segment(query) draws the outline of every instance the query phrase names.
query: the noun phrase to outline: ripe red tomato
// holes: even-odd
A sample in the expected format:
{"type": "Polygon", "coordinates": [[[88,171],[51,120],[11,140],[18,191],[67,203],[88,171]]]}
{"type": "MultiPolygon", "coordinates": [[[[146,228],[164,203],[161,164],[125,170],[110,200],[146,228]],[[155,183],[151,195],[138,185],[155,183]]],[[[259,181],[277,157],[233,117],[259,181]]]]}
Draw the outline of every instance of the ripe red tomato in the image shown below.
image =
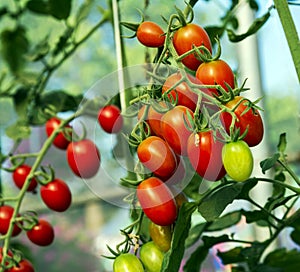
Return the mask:
{"type": "MultiPolygon", "coordinates": [[[[161,119],[164,114],[163,112],[158,112],[152,105],[149,107],[148,114],[148,118],[147,116],[148,123],[151,129],[151,130],[154,134],[155,135],[160,137],[163,138],[162,132],[161,129],[161,119]]],[[[159,104],[160,107],[164,109],[167,109],[167,106],[165,102],[160,101],[159,104]]]]}
{"type": "Polygon", "coordinates": [[[62,212],[68,209],[71,204],[72,199],[72,195],[70,190],[67,184],[63,181],[59,179],[54,179],[54,180],[40,187],[40,191],[41,197],[46,206],[51,209],[58,212],[62,212]]]}
{"type": "MultiPolygon", "coordinates": [[[[177,97],[177,105],[181,105],[185,106],[193,111],[195,110],[198,98],[198,95],[190,89],[190,88],[186,82],[182,82],[178,85],[168,93],[168,97],[171,99],[172,98],[175,102],[177,97]]],[[[167,78],[163,85],[162,89],[162,93],[164,93],[167,91],[178,82],[182,79],[182,77],[180,73],[174,73],[167,78]]],[[[195,81],[195,80],[192,76],[188,76],[191,81],[195,81]]]]}
{"type": "Polygon", "coordinates": [[[96,145],[92,141],[88,139],[84,139],[77,142],[71,142],[67,149],[67,160],[70,167],[74,174],[82,178],[90,178],[94,176],[98,172],[100,165],[100,153],[96,145]]]}
{"type": "Polygon", "coordinates": [[[120,110],[117,106],[113,105],[107,105],[100,109],[98,115],[98,121],[102,129],[108,133],[116,133],[120,132],[123,126],[123,118],[120,110]]]}
{"type": "Polygon", "coordinates": [[[211,181],[215,181],[219,180],[225,176],[226,174],[222,161],[222,153],[223,143],[214,138],[212,130],[200,132],[196,134],[191,134],[188,140],[188,148],[187,146],[189,160],[191,164],[198,174],[205,179],[211,181]]]}
{"type": "Polygon", "coordinates": [[[193,118],[193,112],[188,108],[184,106],[176,106],[164,114],[161,120],[161,128],[162,134],[164,138],[174,151],[176,154],[186,156],[187,154],[187,142],[191,132],[187,127],[185,121],[188,123],[187,113],[188,111],[193,118]]]}
{"type": "Polygon", "coordinates": [[[47,246],[51,244],[53,242],[55,234],[54,235],[54,230],[51,224],[47,221],[43,219],[39,219],[39,220],[35,226],[30,230],[27,231],[26,234],[30,241],[35,244],[41,246],[47,246]]]}
{"type": "Polygon", "coordinates": [[[175,200],[173,195],[169,188],[165,185],[163,181],[156,177],[150,177],[139,184],[137,188],[137,197],[142,208],[147,217],[153,222],[158,225],[164,226],[173,224],[177,217],[177,208],[175,200]]]}
{"type": "Polygon", "coordinates": [[[11,272],[33,272],[35,271],[33,265],[28,260],[24,259],[22,259],[18,264],[11,268],[7,270],[4,271],[11,272]]]}
{"type": "Polygon", "coordinates": [[[164,181],[168,186],[178,184],[182,182],[186,176],[186,166],[184,161],[181,157],[177,155],[176,157],[177,159],[177,167],[175,171],[172,175],[172,176],[165,180],[164,181]]]}
{"type": "MultiPolygon", "coordinates": [[[[8,205],[2,205],[4,206],[0,206],[0,233],[4,235],[5,234],[6,234],[9,228],[10,222],[14,212],[14,208],[8,205]]],[[[22,230],[19,226],[15,224],[13,229],[12,236],[17,236],[22,230]]]]}
{"type": "Polygon", "coordinates": [[[157,176],[164,180],[170,177],[175,171],[177,166],[177,162],[176,157],[173,151],[169,146],[164,140],[157,136],[150,136],[144,140],[140,143],[137,149],[137,154],[139,159],[143,165],[157,176]]]}
{"type": "MultiPolygon", "coordinates": [[[[229,101],[226,105],[229,109],[234,109],[234,114],[236,115],[237,119],[235,123],[235,127],[240,129],[240,134],[243,134],[248,127],[248,132],[246,136],[243,140],[251,147],[258,145],[262,141],[264,133],[264,128],[262,119],[260,114],[258,110],[252,108],[245,112],[250,101],[240,96],[236,96],[233,100],[229,101]]],[[[222,112],[220,117],[221,121],[224,125],[227,133],[230,133],[230,126],[232,121],[232,117],[230,113],[226,112],[222,112]]]]}
{"type": "MultiPolygon", "coordinates": [[[[15,184],[19,189],[22,189],[24,182],[25,184],[26,179],[29,174],[31,170],[31,167],[25,164],[21,165],[14,170],[12,177],[15,184]]],[[[38,184],[36,180],[33,178],[32,178],[29,185],[27,189],[27,191],[34,191],[36,188],[38,184]]]]}
{"type": "MultiPolygon", "coordinates": [[[[191,50],[195,46],[197,47],[203,45],[212,53],[212,48],[211,44],[210,39],[207,33],[201,26],[191,23],[182,27],[176,31],[173,37],[173,43],[176,50],[179,56],[191,50]]],[[[182,63],[191,70],[196,71],[201,62],[200,60],[196,58],[195,54],[191,54],[182,59],[182,63]]]]}
{"type": "MultiPolygon", "coordinates": [[[[228,90],[228,88],[225,83],[227,83],[233,90],[235,86],[234,74],[230,66],[224,61],[220,59],[217,60],[203,63],[198,67],[198,68],[196,72],[196,78],[200,80],[202,84],[209,85],[220,85],[225,89],[223,90],[228,90]]],[[[209,91],[214,94],[219,95],[218,91],[217,90],[213,88],[209,88],[209,91]]]]}
{"type": "Polygon", "coordinates": [[[139,26],[136,33],[137,38],[142,45],[149,47],[160,47],[164,45],[165,39],[164,31],[162,29],[159,25],[151,21],[143,21],[139,26]]]}
{"type": "MultiPolygon", "coordinates": [[[[53,131],[57,129],[61,123],[61,121],[60,119],[56,117],[52,117],[47,121],[45,125],[46,133],[48,137],[53,133],[53,131]]],[[[63,132],[60,132],[55,138],[53,142],[53,145],[60,149],[65,150],[70,142],[65,136],[63,132]]],[[[70,128],[69,124],[65,127],[70,128]]]]}

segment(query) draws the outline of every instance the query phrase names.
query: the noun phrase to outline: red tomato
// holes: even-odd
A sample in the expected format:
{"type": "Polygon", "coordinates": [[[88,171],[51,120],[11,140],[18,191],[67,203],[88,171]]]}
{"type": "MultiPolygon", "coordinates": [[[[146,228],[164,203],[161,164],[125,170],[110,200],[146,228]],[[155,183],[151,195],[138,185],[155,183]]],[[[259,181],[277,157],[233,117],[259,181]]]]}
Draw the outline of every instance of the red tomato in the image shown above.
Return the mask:
{"type": "Polygon", "coordinates": [[[188,140],[188,148],[187,146],[189,160],[191,164],[198,174],[206,180],[215,181],[219,180],[225,176],[226,174],[222,161],[222,153],[223,143],[215,139],[211,130],[207,131],[199,132],[196,134],[191,134],[188,140]]]}
{"type": "Polygon", "coordinates": [[[47,221],[43,219],[39,219],[38,223],[30,230],[26,232],[26,234],[30,241],[35,244],[41,246],[47,246],[51,244],[53,242],[54,238],[54,230],[51,224],[47,221]]]}
{"type": "Polygon", "coordinates": [[[184,106],[176,106],[164,114],[161,120],[161,128],[162,134],[164,138],[172,148],[176,154],[186,156],[187,154],[187,142],[189,135],[190,137],[191,132],[186,126],[185,121],[188,123],[187,113],[188,111],[193,118],[193,112],[188,108],[184,106]]]}
{"type": "MultiPolygon", "coordinates": [[[[31,170],[31,167],[27,165],[23,164],[15,169],[12,176],[15,184],[19,189],[22,189],[24,182],[25,184],[26,179],[29,174],[31,170]]],[[[29,185],[27,189],[27,191],[34,191],[38,185],[36,180],[33,178],[32,178],[29,185]]]]}
{"type": "Polygon", "coordinates": [[[5,271],[9,272],[33,272],[35,271],[33,266],[28,260],[24,259],[22,259],[18,264],[11,268],[5,271]]]}
{"type": "MultiPolygon", "coordinates": [[[[9,228],[10,222],[14,212],[14,208],[10,206],[6,205],[2,205],[4,206],[0,206],[0,233],[4,235],[5,234],[6,234],[9,228]]],[[[13,229],[12,236],[17,236],[22,230],[19,226],[15,224],[13,229]]]]}
{"type": "MultiPolygon", "coordinates": [[[[175,32],[173,39],[173,43],[176,50],[179,56],[191,50],[195,46],[197,47],[203,45],[212,53],[212,48],[211,44],[210,39],[207,33],[201,26],[191,23],[182,27],[175,32]]],[[[196,58],[195,54],[191,54],[182,59],[182,63],[191,70],[196,71],[201,62],[198,58],[196,58]]]]}
{"type": "MultiPolygon", "coordinates": [[[[252,108],[245,112],[250,101],[240,96],[236,96],[233,100],[229,101],[226,105],[229,109],[234,109],[234,113],[237,118],[235,123],[235,127],[240,129],[240,134],[243,134],[248,127],[248,132],[246,136],[243,140],[251,147],[258,145],[262,141],[264,132],[264,128],[261,116],[258,110],[252,108]]],[[[221,121],[224,125],[227,133],[230,133],[230,126],[232,121],[232,117],[230,113],[226,112],[222,112],[220,117],[221,121]]]]}
{"type": "MultiPolygon", "coordinates": [[[[204,63],[202,63],[198,68],[196,72],[196,78],[200,80],[202,84],[209,85],[221,85],[225,90],[229,90],[225,83],[227,83],[233,90],[235,86],[234,74],[232,70],[228,64],[224,61],[220,59],[217,60],[204,63]]],[[[214,94],[219,95],[218,91],[217,90],[213,88],[209,88],[209,91],[214,94]]]]}
{"type": "Polygon", "coordinates": [[[68,209],[71,204],[72,199],[72,195],[70,190],[67,184],[63,181],[59,179],[54,179],[54,180],[50,182],[45,185],[40,187],[40,191],[41,197],[46,206],[51,209],[58,212],[62,212],[68,209]]]}
{"type": "Polygon", "coordinates": [[[120,110],[117,106],[113,105],[107,105],[100,109],[98,115],[98,121],[103,130],[107,132],[108,133],[116,133],[120,132],[123,126],[123,118],[120,110]]]}
{"type": "Polygon", "coordinates": [[[137,153],[138,157],[142,164],[157,176],[164,180],[170,177],[175,171],[177,166],[177,162],[176,157],[173,151],[166,142],[162,139],[156,136],[150,136],[144,140],[140,143],[137,149],[137,153]]]}
{"type": "Polygon", "coordinates": [[[173,224],[177,217],[177,208],[175,200],[173,195],[169,188],[165,185],[163,181],[158,178],[154,177],[150,177],[139,184],[137,188],[137,197],[142,208],[147,217],[153,222],[158,225],[164,226],[173,224]]]}
{"type": "Polygon", "coordinates": [[[100,165],[100,153],[96,145],[92,141],[88,139],[84,139],[77,142],[71,142],[67,149],[67,160],[70,167],[74,174],[82,178],[90,178],[94,176],[98,172],[100,165]]]}
{"type": "MultiPolygon", "coordinates": [[[[195,110],[198,98],[198,95],[190,89],[190,88],[186,82],[182,82],[173,89],[168,93],[168,97],[171,99],[172,98],[175,102],[177,97],[178,100],[177,105],[181,105],[185,106],[193,111],[195,110]]],[[[182,77],[180,73],[174,73],[167,78],[162,88],[162,93],[164,93],[167,91],[179,81],[180,81],[182,77]]],[[[195,81],[192,76],[188,76],[191,81],[195,81]]]]}
{"type": "Polygon", "coordinates": [[[184,160],[178,156],[177,157],[177,167],[175,171],[172,175],[171,177],[170,177],[166,180],[164,180],[165,184],[169,185],[173,185],[178,184],[183,181],[183,180],[186,176],[186,170],[184,160]]]}
{"type": "Polygon", "coordinates": [[[151,21],[143,21],[139,26],[136,33],[137,38],[141,44],[142,44],[148,47],[160,47],[164,45],[165,39],[164,31],[162,29],[159,25],[151,21]]]}
{"type": "MultiPolygon", "coordinates": [[[[164,113],[156,111],[154,107],[152,106],[150,106],[148,112],[148,117],[147,119],[152,132],[157,136],[163,138],[162,132],[161,129],[161,119],[164,114],[164,113]]],[[[166,103],[161,101],[160,103],[159,101],[159,106],[163,108],[167,109],[166,103]]]]}
{"type": "MultiPolygon", "coordinates": [[[[56,117],[53,117],[47,121],[45,127],[47,136],[49,137],[59,126],[61,122],[61,120],[60,119],[56,117]]],[[[65,136],[63,132],[60,132],[55,138],[53,142],[53,145],[60,149],[65,150],[70,142],[65,136]]],[[[69,124],[65,127],[70,128],[69,124]]]]}

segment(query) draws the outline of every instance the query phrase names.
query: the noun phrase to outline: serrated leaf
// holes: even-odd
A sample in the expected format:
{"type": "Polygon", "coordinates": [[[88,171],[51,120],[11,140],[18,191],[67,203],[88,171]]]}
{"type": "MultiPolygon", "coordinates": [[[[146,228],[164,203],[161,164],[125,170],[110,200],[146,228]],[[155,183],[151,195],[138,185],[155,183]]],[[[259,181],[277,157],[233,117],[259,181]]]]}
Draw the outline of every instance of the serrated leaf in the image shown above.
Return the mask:
{"type": "Polygon", "coordinates": [[[275,153],[273,156],[266,159],[260,162],[260,166],[262,170],[262,173],[265,174],[265,172],[273,167],[274,167],[274,166],[277,162],[280,156],[280,154],[279,153],[275,153]]]}
{"type": "Polygon", "coordinates": [[[287,143],[286,137],[286,133],[282,133],[279,138],[279,142],[277,146],[277,150],[281,153],[284,153],[286,149],[287,143]]]}
{"type": "Polygon", "coordinates": [[[174,229],[173,236],[171,244],[171,249],[165,254],[162,265],[161,272],[178,272],[181,264],[181,261],[183,257],[185,249],[184,242],[188,235],[191,224],[191,217],[197,206],[194,202],[186,202],[181,206],[176,224],[174,229]]]}
{"type": "Polygon", "coordinates": [[[31,133],[31,129],[24,121],[20,120],[14,124],[6,128],[6,135],[10,138],[14,140],[26,139],[29,138],[29,137],[31,133]]]}
{"type": "Polygon", "coordinates": [[[55,0],[49,0],[49,6],[51,15],[56,18],[61,20],[62,19],[66,19],[69,17],[71,10],[71,8],[72,0],[63,0],[59,1],[55,0]]]}
{"type": "Polygon", "coordinates": [[[243,187],[243,183],[236,183],[234,184],[228,185],[223,187],[209,195],[203,199],[198,207],[198,210],[203,217],[204,217],[206,221],[210,222],[213,221],[218,218],[227,206],[234,201],[234,200],[241,192],[243,187]]]}
{"type": "Polygon", "coordinates": [[[245,261],[245,257],[241,254],[243,247],[237,247],[230,249],[231,250],[220,252],[222,251],[218,251],[217,255],[220,259],[221,258],[223,264],[226,265],[236,263],[240,263],[245,261]]]}

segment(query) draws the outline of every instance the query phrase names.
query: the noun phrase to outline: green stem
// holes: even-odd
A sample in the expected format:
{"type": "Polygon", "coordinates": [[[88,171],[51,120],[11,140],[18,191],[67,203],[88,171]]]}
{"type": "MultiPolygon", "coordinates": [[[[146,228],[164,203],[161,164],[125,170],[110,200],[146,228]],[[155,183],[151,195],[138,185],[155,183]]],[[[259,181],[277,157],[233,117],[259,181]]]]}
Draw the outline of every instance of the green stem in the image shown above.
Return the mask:
{"type": "Polygon", "coordinates": [[[292,57],[298,78],[298,79],[300,83],[300,43],[298,34],[291,14],[288,5],[288,1],[284,0],[274,0],[274,3],[276,8],[283,28],[288,44],[292,57]]]}
{"type": "Polygon", "coordinates": [[[293,186],[286,183],[284,183],[281,181],[265,178],[257,178],[258,181],[260,181],[272,183],[286,188],[292,191],[298,195],[300,195],[300,188],[297,188],[293,186]]]}
{"type": "Polygon", "coordinates": [[[294,172],[287,163],[283,162],[280,160],[278,160],[278,162],[290,175],[299,186],[300,186],[300,180],[298,176],[294,172]]]}

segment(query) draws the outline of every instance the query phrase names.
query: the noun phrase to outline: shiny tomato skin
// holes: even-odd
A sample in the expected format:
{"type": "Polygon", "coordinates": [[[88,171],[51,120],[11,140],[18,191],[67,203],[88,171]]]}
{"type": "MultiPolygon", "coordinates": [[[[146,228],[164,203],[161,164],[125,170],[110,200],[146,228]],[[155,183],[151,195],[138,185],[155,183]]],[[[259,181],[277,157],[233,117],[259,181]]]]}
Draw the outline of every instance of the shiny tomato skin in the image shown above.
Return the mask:
{"type": "Polygon", "coordinates": [[[162,29],[159,25],[151,21],[143,21],[139,26],[136,33],[137,38],[141,44],[142,44],[147,47],[160,47],[164,45],[165,39],[164,31],[162,29]]]}
{"type": "Polygon", "coordinates": [[[234,180],[238,182],[242,182],[248,179],[251,175],[253,168],[253,156],[251,151],[249,147],[246,142],[239,140],[241,141],[226,143],[224,146],[222,152],[222,157],[223,163],[228,175],[234,180]]]}
{"type": "Polygon", "coordinates": [[[188,154],[189,160],[191,164],[198,174],[205,179],[211,181],[215,181],[219,180],[225,176],[226,172],[223,165],[222,158],[222,153],[223,143],[215,139],[211,130],[200,132],[196,134],[191,134],[188,140],[188,154]]]}
{"type": "Polygon", "coordinates": [[[151,177],[146,179],[139,184],[137,188],[137,197],[142,208],[147,217],[153,222],[158,225],[164,226],[173,224],[177,217],[177,208],[175,200],[173,195],[169,188],[166,186],[162,180],[156,177],[151,177]]]}
{"type": "Polygon", "coordinates": [[[94,142],[88,139],[84,139],[77,142],[71,142],[67,149],[67,159],[69,166],[75,175],[82,178],[90,178],[96,175],[99,169],[101,157],[98,149],[94,142]]]}
{"type": "Polygon", "coordinates": [[[177,166],[177,162],[176,157],[173,151],[169,146],[164,140],[157,136],[150,136],[144,140],[140,143],[137,149],[137,154],[139,159],[143,165],[157,176],[164,180],[170,177],[175,171],[177,166]]]}
{"type": "MultiPolygon", "coordinates": [[[[233,90],[235,86],[235,83],[234,74],[230,66],[224,61],[220,59],[212,61],[203,63],[198,67],[198,68],[196,72],[196,78],[204,84],[207,85],[220,85],[225,89],[223,90],[228,91],[228,88],[225,83],[227,83],[233,90]]],[[[215,95],[220,95],[217,90],[213,88],[209,88],[208,90],[212,93],[217,94],[215,95]]]]}
{"type": "MultiPolygon", "coordinates": [[[[147,116],[148,123],[150,127],[152,132],[155,135],[160,137],[163,138],[162,132],[161,129],[161,119],[165,113],[157,111],[151,104],[148,111],[148,118],[147,116]]],[[[159,104],[160,107],[164,109],[167,109],[167,106],[165,102],[160,101],[159,104]]]]}
{"type": "Polygon", "coordinates": [[[114,260],[113,267],[113,272],[144,272],[144,270],[143,266],[141,262],[136,255],[129,253],[124,253],[120,255],[114,260]]]}
{"type": "Polygon", "coordinates": [[[170,249],[172,237],[172,227],[171,225],[163,226],[158,225],[152,222],[150,222],[149,227],[149,233],[152,240],[155,244],[162,252],[166,252],[170,249]]]}
{"type": "MultiPolygon", "coordinates": [[[[197,47],[203,45],[212,53],[212,48],[210,39],[207,33],[201,26],[191,23],[182,27],[176,31],[173,37],[173,43],[176,50],[179,56],[193,49],[193,45],[197,47]]],[[[182,59],[182,63],[188,68],[194,71],[196,71],[198,67],[202,62],[194,56],[196,54],[191,54],[182,59]]]]}
{"type": "MultiPolygon", "coordinates": [[[[29,174],[31,170],[31,167],[28,165],[24,164],[19,166],[14,170],[12,177],[15,184],[19,189],[22,189],[27,177],[29,174]]],[[[27,189],[27,191],[31,191],[30,192],[35,190],[38,184],[36,180],[33,178],[32,178],[29,185],[27,189]]]]}
{"type": "Polygon", "coordinates": [[[47,246],[51,244],[54,240],[55,234],[54,235],[54,230],[51,224],[47,221],[43,219],[39,219],[39,220],[35,226],[30,230],[27,231],[26,234],[29,240],[33,243],[40,246],[47,246]]]}
{"type": "Polygon", "coordinates": [[[22,259],[18,264],[11,268],[7,270],[4,271],[8,272],[35,272],[33,265],[28,260],[24,259],[22,259]]]}
{"type": "MultiPolygon", "coordinates": [[[[248,132],[243,140],[251,147],[258,145],[262,141],[264,133],[264,127],[262,119],[260,114],[257,109],[251,109],[244,113],[247,107],[248,100],[240,96],[236,96],[233,100],[229,101],[225,106],[230,109],[235,109],[234,112],[238,120],[235,123],[235,127],[240,129],[240,135],[244,133],[248,126],[248,132]]],[[[227,133],[230,133],[230,126],[232,121],[232,117],[230,113],[226,112],[222,112],[220,117],[221,121],[224,125],[227,133]]]]}
{"type": "Polygon", "coordinates": [[[152,240],[142,245],[140,251],[140,258],[147,272],[157,272],[161,270],[162,262],[163,262],[164,254],[155,244],[152,240]]]}
{"type": "Polygon", "coordinates": [[[61,212],[65,211],[70,207],[72,200],[72,195],[68,185],[62,180],[58,179],[54,179],[54,180],[40,187],[40,194],[43,201],[49,209],[59,212],[61,212]]]}
{"type": "MultiPolygon", "coordinates": [[[[198,98],[198,95],[190,89],[190,88],[186,82],[182,82],[178,85],[168,93],[168,97],[174,101],[178,100],[176,105],[181,105],[185,106],[193,111],[195,110],[198,98]]],[[[183,78],[182,77],[180,73],[174,73],[169,76],[164,83],[162,87],[162,94],[163,94],[167,91],[179,81],[183,78]]],[[[192,76],[188,76],[192,82],[193,80],[192,76]]]]}
{"type": "Polygon", "coordinates": [[[178,105],[164,114],[161,120],[161,129],[163,137],[168,143],[175,153],[179,155],[186,156],[187,154],[187,145],[188,139],[191,133],[191,131],[186,127],[185,120],[189,124],[187,116],[188,111],[193,118],[193,113],[188,107],[178,105]]]}
{"type": "Polygon", "coordinates": [[[121,115],[121,111],[117,106],[113,105],[107,105],[105,106],[99,110],[98,117],[98,121],[101,127],[105,132],[110,133],[116,133],[120,132],[123,126],[123,116],[121,115]]]}
{"type": "MultiPolygon", "coordinates": [[[[56,117],[52,117],[46,122],[45,127],[46,133],[48,137],[53,133],[53,131],[57,129],[61,123],[61,121],[60,119],[56,117]]],[[[53,145],[60,149],[65,150],[70,142],[65,136],[63,132],[59,132],[61,133],[58,133],[53,142],[53,145]]],[[[70,128],[69,124],[68,126],[67,124],[66,128],[70,128]]]]}
{"type": "MultiPolygon", "coordinates": [[[[7,232],[9,228],[10,222],[14,212],[14,208],[8,205],[3,205],[1,206],[0,207],[0,234],[1,234],[5,235],[7,232]]],[[[19,226],[15,224],[13,229],[12,236],[17,236],[22,230],[19,226]]]]}

